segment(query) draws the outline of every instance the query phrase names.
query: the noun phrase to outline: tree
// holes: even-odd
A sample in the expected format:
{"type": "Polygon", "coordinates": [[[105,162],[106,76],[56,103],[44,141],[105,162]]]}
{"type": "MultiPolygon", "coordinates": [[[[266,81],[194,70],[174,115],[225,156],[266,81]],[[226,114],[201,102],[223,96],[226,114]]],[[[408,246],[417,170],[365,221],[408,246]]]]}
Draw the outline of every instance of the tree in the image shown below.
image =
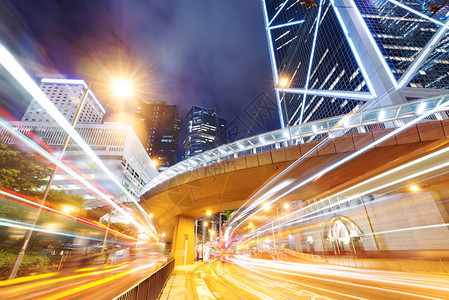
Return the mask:
{"type": "MultiPolygon", "coordinates": [[[[51,168],[38,160],[37,157],[30,153],[25,153],[14,146],[0,141],[0,187],[17,192],[21,194],[35,198],[40,199],[43,193],[42,189],[48,182],[48,178],[52,172],[51,168]]],[[[75,207],[77,214],[86,215],[83,208],[84,200],[80,195],[67,194],[63,191],[59,191],[51,189],[47,197],[46,202],[54,205],[59,208],[64,204],[68,204],[75,207]]]]}
{"type": "Polygon", "coordinates": [[[37,160],[33,155],[24,153],[13,146],[0,141],[0,187],[15,191],[24,194],[28,194],[34,192],[42,186],[46,184],[47,179],[51,172],[50,168],[37,160]]]}
{"type": "Polygon", "coordinates": [[[229,219],[233,212],[237,210],[235,209],[230,209],[232,210],[228,210],[227,209],[226,214],[227,219],[229,219]]]}

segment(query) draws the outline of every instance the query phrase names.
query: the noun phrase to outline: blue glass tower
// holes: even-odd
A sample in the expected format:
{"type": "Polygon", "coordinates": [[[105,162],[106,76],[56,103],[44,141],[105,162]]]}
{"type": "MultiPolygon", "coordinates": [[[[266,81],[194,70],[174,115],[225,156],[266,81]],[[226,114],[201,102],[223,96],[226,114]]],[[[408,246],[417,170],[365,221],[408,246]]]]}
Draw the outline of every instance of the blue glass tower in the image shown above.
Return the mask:
{"type": "Polygon", "coordinates": [[[188,138],[184,142],[185,154],[185,158],[188,158],[203,152],[217,147],[228,142],[227,132],[226,127],[227,121],[217,115],[215,108],[207,109],[197,106],[193,106],[186,117],[188,138]]]}
{"type": "Polygon", "coordinates": [[[263,11],[275,85],[279,114],[282,126],[299,124],[346,113],[356,109],[394,104],[421,97],[426,97],[446,93],[449,87],[448,32],[448,8],[444,6],[445,1],[411,0],[406,1],[386,0],[311,0],[306,1],[272,0],[262,0],[263,11]]]}

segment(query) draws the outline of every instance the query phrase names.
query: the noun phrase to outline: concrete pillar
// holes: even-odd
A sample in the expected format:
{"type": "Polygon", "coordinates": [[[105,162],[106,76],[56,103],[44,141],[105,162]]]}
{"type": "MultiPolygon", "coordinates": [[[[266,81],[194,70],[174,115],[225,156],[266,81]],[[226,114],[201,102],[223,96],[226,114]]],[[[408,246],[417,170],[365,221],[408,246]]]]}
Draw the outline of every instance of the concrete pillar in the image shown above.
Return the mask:
{"type": "Polygon", "coordinates": [[[194,264],[195,248],[194,236],[195,232],[194,227],[195,222],[194,218],[183,216],[177,216],[177,219],[173,237],[173,242],[171,255],[175,258],[176,265],[194,264]]]}

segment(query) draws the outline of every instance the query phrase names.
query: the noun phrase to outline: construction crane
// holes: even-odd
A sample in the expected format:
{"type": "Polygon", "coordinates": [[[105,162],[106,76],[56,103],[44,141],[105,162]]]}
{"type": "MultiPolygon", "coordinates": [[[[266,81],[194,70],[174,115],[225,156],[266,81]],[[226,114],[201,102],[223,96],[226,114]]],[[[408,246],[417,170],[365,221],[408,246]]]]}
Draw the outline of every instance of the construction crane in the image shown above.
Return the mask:
{"type": "Polygon", "coordinates": [[[308,9],[313,6],[317,7],[318,5],[313,2],[315,1],[311,0],[307,0],[303,2],[300,2],[301,5],[305,5],[307,8],[308,9]]]}
{"type": "Polygon", "coordinates": [[[449,0],[446,0],[442,5],[438,6],[437,4],[433,4],[429,9],[428,7],[428,11],[432,12],[433,13],[429,16],[432,17],[440,11],[442,10],[442,8],[448,4],[449,0]]]}

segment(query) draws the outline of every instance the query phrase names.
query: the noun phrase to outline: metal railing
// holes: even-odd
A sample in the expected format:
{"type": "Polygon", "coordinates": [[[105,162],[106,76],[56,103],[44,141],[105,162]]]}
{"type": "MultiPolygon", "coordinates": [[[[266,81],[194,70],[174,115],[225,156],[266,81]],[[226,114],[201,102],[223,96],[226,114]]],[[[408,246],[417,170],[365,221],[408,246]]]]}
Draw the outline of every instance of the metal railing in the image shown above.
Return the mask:
{"type": "MultiPolygon", "coordinates": [[[[338,131],[351,132],[351,129],[362,127],[361,133],[373,131],[386,128],[390,128],[402,126],[404,122],[430,111],[442,104],[449,102],[449,94],[427,99],[422,99],[409,102],[398,105],[389,106],[362,111],[352,114],[344,115],[288,127],[239,140],[204,152],[182,161],[167,169],[151,180],[145,187],[142,194],[171,178],[201,167],[234,158],[289,146],[302,144],[318,139],[322,139],[338,131]]],[[[449,111],[449,107],[445,106],[444,108],[430,116],[428,121],[435,120],[449,119],[449,114],[445,111],[449,111]]]]}
{"type": "Polygon", "coordinates": [[[170,276],[174,268],[175,264],[175,258],[170,258],[163,266],[153,273],[148,277],[129,289],[113,299],[116,300],[134,300],[143,299],[148,300],[157,299],[163,288],[166,282],[170,276]]]}

